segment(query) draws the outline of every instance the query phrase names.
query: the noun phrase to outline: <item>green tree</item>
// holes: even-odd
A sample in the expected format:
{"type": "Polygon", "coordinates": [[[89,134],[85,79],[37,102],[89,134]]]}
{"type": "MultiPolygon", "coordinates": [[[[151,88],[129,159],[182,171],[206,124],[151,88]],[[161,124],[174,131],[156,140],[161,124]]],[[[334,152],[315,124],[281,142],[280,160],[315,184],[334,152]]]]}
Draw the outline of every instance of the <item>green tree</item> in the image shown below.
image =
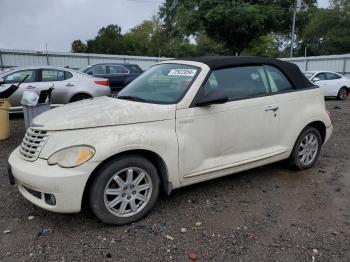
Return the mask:
{"type": "Polygon", "coordinates": [[[302,31],[299,47],[299,51],[301,54],[306,47],[307,49],[307,55],[327,55],[349,53],[350,49],[350,0],[334,0],[331,9],[320,9],[316,11],[302,31]]]}
{"type": "Polygon", "coordinates": [[[91,39],[87,41],[87,52],[90,53],[94,53],[117,54],[123,54],[124,52],[123,40],[123,36],[121,33],[121,28],[117,25],[109,25],[106,27],[104,27],[99,30],[97,35],[95,39],[91,39]]]}
{"type": "MultiPolygon", "coordinates": [[[[294,0],[278,0],[274,1],[258,0],[254,1],[242,0],[233,1],[213,0],[166,0],[160,10],[160,15],[163,20],[168,31],[176,29],[176,35],[182,32],[187,35],[203,32],[210,38],[219,43],[223,43],[225,48],[229,50],[231,54],[239,54],[253,41],[258,41],[259,37],[273,33],[286,33],[290,31],[290,26],[291,8],[294,4],[294,0]]],[[[305,0],[309,5],[313,5],[317,1],[313,0],[305,0]]]]}
{"type": "Polygon", "coordinates": [[[264,56],[267,57],[278,57],[280,54],[278,41],[276,41],[274,36],[270,34],[269,35],[265,35],[261,36],[257,39],[250,42],[246,48],[242,51],[242,55],[264,56]]]}
{"type": "Polygon", "coordinates": [[[80,40],[74,40],[71,45],[71,51],[74,53],[83,53],[87,51],[87,45],[85,44],[80,40]]]}

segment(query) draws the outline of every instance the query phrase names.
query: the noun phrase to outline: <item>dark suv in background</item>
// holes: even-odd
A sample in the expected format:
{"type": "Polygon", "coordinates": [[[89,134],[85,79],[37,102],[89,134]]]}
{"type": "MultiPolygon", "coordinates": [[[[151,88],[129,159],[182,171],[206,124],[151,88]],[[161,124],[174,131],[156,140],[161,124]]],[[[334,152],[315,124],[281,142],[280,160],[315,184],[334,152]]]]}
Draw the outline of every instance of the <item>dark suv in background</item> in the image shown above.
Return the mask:
{"type": "Polygon", "coordinates": [[[95,64],[84,67],[79,70],[80,71],[93,76],[98,77],[106,78],[109,80],[109,84],[113,92],[118,92],[124,87],[144,72],[138,65],[134,64],[129,64],[107,63],[101,63],[99,64],[95,64]]]}

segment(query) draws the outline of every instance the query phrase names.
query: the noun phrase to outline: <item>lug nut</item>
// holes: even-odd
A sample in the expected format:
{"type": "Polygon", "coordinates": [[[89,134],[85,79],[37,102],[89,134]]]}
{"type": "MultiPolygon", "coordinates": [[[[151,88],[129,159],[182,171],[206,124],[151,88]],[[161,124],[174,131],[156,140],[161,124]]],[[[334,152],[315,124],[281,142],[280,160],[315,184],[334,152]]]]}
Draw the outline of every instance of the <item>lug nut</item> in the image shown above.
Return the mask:
{"type": "Polygon", "coordinates": [[[125,197],[125,193],[124,194],[123,192],[122,197],[125,197]]]}
{"type": "Polygon", "coordinates": [[[127,199],[130,200],[131,198],[131,196],[128,196],[127,199]]]}

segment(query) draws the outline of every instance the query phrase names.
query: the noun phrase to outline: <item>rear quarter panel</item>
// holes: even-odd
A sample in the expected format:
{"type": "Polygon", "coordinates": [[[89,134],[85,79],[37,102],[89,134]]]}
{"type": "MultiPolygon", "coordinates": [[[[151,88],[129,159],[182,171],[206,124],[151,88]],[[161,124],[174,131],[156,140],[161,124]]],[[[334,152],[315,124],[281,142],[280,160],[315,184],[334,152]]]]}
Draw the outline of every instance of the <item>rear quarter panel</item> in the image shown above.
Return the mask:
{"type": "Polygon", "coordinates": [[[313,89],[304,90],[288,93],[276,95],[275,98],[280,108],[278,113],[280,122],[279,125],[281,129],[279,140],[281,145],[289,148],[289,155],[300,133],[306,126],[315,121],[320,121],[324,123],[326,127],[331,127],[331,121],[325,107],[325,100],[320,88],[311,88],[313,89]]]}

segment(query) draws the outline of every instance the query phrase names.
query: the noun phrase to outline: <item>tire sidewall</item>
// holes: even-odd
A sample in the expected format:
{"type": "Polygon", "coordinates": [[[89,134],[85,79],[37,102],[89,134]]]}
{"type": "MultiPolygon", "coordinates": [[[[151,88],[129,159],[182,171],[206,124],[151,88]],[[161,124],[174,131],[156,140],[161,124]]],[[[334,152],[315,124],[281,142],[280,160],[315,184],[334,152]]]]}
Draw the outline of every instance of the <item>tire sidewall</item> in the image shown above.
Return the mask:
{"type": "Polygon", "coordinates": [[[320,133],[316,128],[312,127],[306,127],[300,134],[293,148],[293,150],[290,159],[291,164],[298,169],[301,170],[309,168],[313,166],[317,160],[319,156],[321,150],[322,144],[322,139],[320,133]],[[305,136],[309,134],[311,134],[315,135],[318,141],[318,148],[317,153],[314,159],[310,164],[306,165],[302,164],[298,156],[299,151],[299,147],[302,141],[305,137],[305,136]]]}
{"type": "Polygon", "coordinates": [[[146,215],[152,208],[156,202],[159,194],[159,186],[160,182],[158,174],[156,169],[153,164],[143,157],[130,155],[111,160],[101,169],[93,180],[89,189],[89,201],[90,207],[94,214],[101,220],[105,223],[112,224],[121,225],[131,223],[136,221],[140,219],[146,215]],[[107,184],[110,180],[112,176],[116,174],[119,171],[129,167],[138,167],[145,170],[150,176],[153,187],[151,197],[147,205],[138,213],[133,216],[129,217],[118,217],[109,212],[105,205],[104,198],[104,191],[107,184]]]}

